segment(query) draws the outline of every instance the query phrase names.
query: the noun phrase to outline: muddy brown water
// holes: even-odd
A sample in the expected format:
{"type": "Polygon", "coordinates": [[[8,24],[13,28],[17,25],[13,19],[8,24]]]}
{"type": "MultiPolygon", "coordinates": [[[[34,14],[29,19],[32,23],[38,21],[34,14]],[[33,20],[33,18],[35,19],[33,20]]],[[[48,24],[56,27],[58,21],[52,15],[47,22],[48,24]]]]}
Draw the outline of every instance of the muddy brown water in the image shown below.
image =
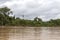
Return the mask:
{"type": "Polygon", "coordinates": [[[0,40],[60,40],[60,27],[18,27],[14,26],[16,27],[0,27],[0,40]]]}

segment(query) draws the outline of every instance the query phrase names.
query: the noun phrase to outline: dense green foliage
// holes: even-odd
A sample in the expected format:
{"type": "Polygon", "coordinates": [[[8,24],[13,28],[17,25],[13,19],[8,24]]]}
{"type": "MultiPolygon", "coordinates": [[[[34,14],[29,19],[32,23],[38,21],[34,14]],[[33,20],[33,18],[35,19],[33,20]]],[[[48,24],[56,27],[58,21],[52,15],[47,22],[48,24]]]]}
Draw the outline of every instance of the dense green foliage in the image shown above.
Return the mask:
{"type": "Polygon", "coordinates": [[[12,12],[9,8],[5,7],[4,8],[0,8],[0,26],[38,26],[36,27],[45,26],[60,26],[60,19],[52,20],[51,18],[51,20],[46,22],[42,21],[43,20],[37,17],[34,18],[34,20],[28,20],[17,18],[16,19],[14,15],[13,17],[8,15],[12,14],[12,12]]]}

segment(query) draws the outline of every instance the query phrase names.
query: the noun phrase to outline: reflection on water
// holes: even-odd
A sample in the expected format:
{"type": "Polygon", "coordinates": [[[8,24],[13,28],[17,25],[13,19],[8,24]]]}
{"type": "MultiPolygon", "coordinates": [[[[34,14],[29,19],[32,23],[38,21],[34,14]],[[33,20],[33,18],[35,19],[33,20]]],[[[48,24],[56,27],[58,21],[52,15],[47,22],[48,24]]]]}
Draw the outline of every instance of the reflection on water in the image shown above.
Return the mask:
{"type": "Polygon", "coordinates": [[[4,27],[6,28],[2,27],[4,28],[0,28],[0,40],[60,40],[60,27],[4,27]]]}

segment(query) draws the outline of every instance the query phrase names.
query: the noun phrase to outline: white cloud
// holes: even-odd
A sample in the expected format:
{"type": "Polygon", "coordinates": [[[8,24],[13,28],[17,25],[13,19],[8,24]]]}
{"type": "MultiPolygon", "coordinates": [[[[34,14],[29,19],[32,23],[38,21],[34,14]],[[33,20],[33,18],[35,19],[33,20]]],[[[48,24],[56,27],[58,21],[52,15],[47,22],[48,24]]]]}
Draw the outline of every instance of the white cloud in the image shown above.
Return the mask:
{"type": "Polygon", "coordinates": [[[25,18],[30,19],[31,19],[37,16],[41,17],[43,20],[48,20],[54,18],[52,19],[56,18],[60,18],[60,16],[57,15],[60,15],[59,12],[60,14],[60,0],[9,0],[11,1],[6,1],[0,5],[1,6],[7,6],[12,9],[14,13],[16,16],[17,17],[21,17],[21,15],[25,15],[25,18]]]}

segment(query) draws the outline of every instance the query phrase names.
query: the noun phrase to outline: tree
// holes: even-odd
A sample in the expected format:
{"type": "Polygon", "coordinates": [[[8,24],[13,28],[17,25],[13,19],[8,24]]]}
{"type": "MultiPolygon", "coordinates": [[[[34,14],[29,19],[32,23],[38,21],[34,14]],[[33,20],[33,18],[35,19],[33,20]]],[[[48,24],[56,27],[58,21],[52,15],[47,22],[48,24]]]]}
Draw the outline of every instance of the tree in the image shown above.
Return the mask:
{"type": "Polygon", "coordinates": [[[35,16],[34,21],[42,21],[40,18],[36,17],[35,16]]]}
{"type": "Polygon", "coordinates": [[[4,8],[0,8],[0,14],[2,14],[6,16],[8,16],[13,13],[12,12],[8,7],[2,7],[4,8]]]}
{"type": "Polygon", "coordinates": [[[12,12],[8,7],[2,7],[4,8],[0,8],[0,20],[2,25],[4,25],[8,23],[9,21],[10,23],[9,18],[10,18],[9,15],[13,13],[12,12]],[[2,21],[1,22],[1,20],[2,20],[2,21]]]}

